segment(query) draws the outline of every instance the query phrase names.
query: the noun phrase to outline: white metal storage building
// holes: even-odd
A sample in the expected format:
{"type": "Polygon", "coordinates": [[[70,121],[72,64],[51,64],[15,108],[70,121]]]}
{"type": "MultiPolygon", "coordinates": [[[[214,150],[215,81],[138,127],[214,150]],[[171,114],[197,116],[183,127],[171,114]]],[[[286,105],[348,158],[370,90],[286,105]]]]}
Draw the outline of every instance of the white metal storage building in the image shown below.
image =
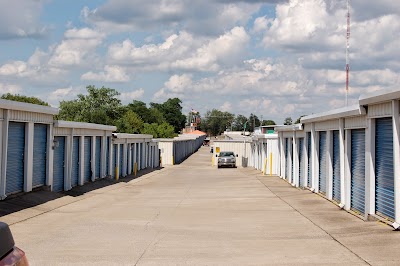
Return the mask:
{"type": "Polygon", "coordinates": [[[303,117],[300,125],[281,127],[274,128],[279,132],[281,159],[280,176],[296,186],[305,187],[318,193],[347,210],[352,212],[365,219],[380,219],[392,222],[396,229],[400,224],[400,168],[399,164],[400,156],[400,107],[400,91],[396,91],[383,91],[361,96],[357,105],[303,117]]]}
{"type": "Polygon", "coordinates": [[[58,114],[58,109],[50,107],[25,103],[4,100],[0,100],[0,164],[1,168],[0,181],[0,198],[3,199],[7,196],[19,192],[30,192],[32,188],[51,185],[51,170],[48,162],[52,160],[52,152],[51,145],[52,141],[53,115],[58,114]]]}

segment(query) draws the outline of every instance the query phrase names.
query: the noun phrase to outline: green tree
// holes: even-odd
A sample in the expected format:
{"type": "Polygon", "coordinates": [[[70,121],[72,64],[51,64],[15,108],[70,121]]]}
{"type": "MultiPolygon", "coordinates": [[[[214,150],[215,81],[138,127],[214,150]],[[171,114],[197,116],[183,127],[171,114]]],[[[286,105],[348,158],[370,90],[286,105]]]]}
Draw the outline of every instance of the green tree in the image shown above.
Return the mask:
{"type": "Polygon", "coordinates": [[[248,130],[248,131],[253,132],[254,132],[255,127],[259,127],[260,125],[261,124],[259,119],[255,114],[251,113],[249,117],[248,128],[247,126],[248,130]]]}
{"type": "Polygon", "coordinates": [[[214,109],[210,111],[207,111],[205,117],[202,121],[201,126],[202,131],[206,132],[210,135],[215,136],[217,136],[224,132],[226,129],[231,127],[231,124],[233,127],[234,115],[228,112],[223,112],[219,110],[215,109],[214,109]]]}
{"type": "Polygon", "coordinates": [[[33,97],[16,94],[6,93],[1,96],[1,99],[10,100],[15,101],[28,103],[40,105],[46,106],[50,106],[48,103],[36,97],[33,97]]]}
{"type": "MultiPolygon", "coordinates": [[[[233,127],[232,127],[234,131],[243,131],[244,129],[244,125],[247,120],[248,122],[248,118],[240,114],[236,116],[233,122],[233,127]]],[[[247,125],[246,123],[246,128],[248,128],[247,125]]]]}
{"type": "Polygon", "coordinates": [[[293,122],[291,117],[287,117],[286,119],[285,117],[284,124],[285,125],[292,125],[293,122]]]}
{"type": "Polygon", "coordinates": [[[116,97],[121,94],[114,89],[102,87],[100,89],[93,86],[87,86],[88,95],[79,94],[78,99],[70,101],[60,101],[60,111],[58,117],[60,119],[71,121],[85,122],[102,124],[115,125],[118,119],[126,112],[126,108],[122,106],[121,101],[116,97]]]}
{"type": "Polygon", "coordinates": [[[295,124],[299,124],[301,122],[301,118],[305,116],[306,115],[301,115],[295,122],[295,124]]]}
{"type": "Polygon", "coordinates": [[[169,124],[165,122],[161,124],[154,123],[150,124],[149,123],[145,123],[143,129],[141,133],[144,134],[148,134],[153,135],[153,138],[172,138],[178,135],[174,132],[174,127],[169,124]]]}
{"type": "Polygon", "coordinates": [[[143,130],[144,124],[141,118],[135,113],[131,110],[129,110],[116,122],[118,132],[125,133],[137,134],[142,132],[143,130]]]}
{"type": "Polygon", "coordinates": [[[150,107],[153,108],[157,109],[160,111],[167,122],[174,127],[175,134],[181,131],[184,127],[185,126],[186,116],[182,114],[182,110],[181,101],[179,98],[170,98],[165,102],[161,104],[157,103],[150,103],[150,107]]]}
{"type": "Polygon", "coordinates": [[[262,122],[262,126],[275,125],[277,124],[272,120],[263,120],[262,122]]]}

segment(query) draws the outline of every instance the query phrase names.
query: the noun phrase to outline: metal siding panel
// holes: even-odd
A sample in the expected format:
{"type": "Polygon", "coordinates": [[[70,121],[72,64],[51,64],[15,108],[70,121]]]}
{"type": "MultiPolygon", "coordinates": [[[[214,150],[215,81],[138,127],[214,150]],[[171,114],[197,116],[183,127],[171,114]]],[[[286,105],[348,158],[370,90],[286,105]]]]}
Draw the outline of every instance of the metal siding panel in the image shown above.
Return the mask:
{"type": "Polygon", "coordinates": [[[54,137],[55,142],[56,140],[57,146],[56,144],[54,149],[53,170],[53,188],[52,186],[53,191],[62,191],[64,188],[64,181],[65,153],[65,137],[54,137]]]}
{"type": "Polygon", "coordinates": [[[318,131],[336,130],[340,129],[339,128],[339,120],[329,120],[327,121],[323,121],[315,123],[315,130],[318,131]]]}
{"type": "Polygon", "coordinates": [[[303,150],[304,138],[299,138],[299,173],[299,185],[300,187],[304,187],[304,159],[303,150]]]}
{"type": "Polygon", "coordinates": [[[311,156],[311,132],[307,132],[307,136],[308,140],[307,145],[307,156],[308,160],[307,171],[307,186],[310,187],[311,187],[311,163],[312,165],[311,156]]]}
{"type": "Polygon", "coordinates": [[[358,116],[360,117],[355,117],[345,118],[345,129],[349,129],[366,128],[367,126],[367,117],[365,116],[358,116]]]}
{"type": "Polygon", "coordinates": [[[327,160],[326,156],[327,150],[326,143],[327,145],[327,134],[325,131],[321,131],[320,133],[319,131],[319,192],[323,194],[326,194],[326,184],[327,176],[326,172],[327,166],[327,160]]]}
{"type": "Polygon", "coordinates": [[[24,165],[25,131],[25,123],[9,122],[8,144],[7,157],[6,182],[6,195],[23,191],[24,175],[24,165]]]}
{"type": "Polygon", "coordinates": [[[72,174],[71,179],[72,177],[71,183],[72,187],[76,186],[78,185],[79,173],[79,164],[80,166],[79,157],[80,141],[80,137],[75,137],[77,136],[73,137],[73,142],[72,161],[72,174]]]}
{"type": "Polygon", "coordinates": [[[91,155],[92,137],[90,137],[86,136],[85,138],[84,136],[84,182],[89,182],[91,178],[92,174],[91,163],[92,156],[91,155]]]}
{"type": "Polygon", "coordinates": [[[95,178],[101,178],[101,138],[100,136],[96,136],[96,146],[95,167],[95,178]]]}
{"type": "Polygon", "coordinates": [[[394,173],[393,140],[393,126],[392,117],[376,119],[376,130],[375,145],[376,149],[375,160],[376,186],[376,194],[375,201],[376,213],[393,219],[395,218],[394,182],[394,173]]]}
{"type": "Polygon", "coordinates": [[[341,192],[340,171],[340,144],[339,131],[333,131],[333,152],[332,161],[333,173],[332,180],[333,184],[332,189],[332,196],[334,201],[340,202],[341,198],[341,192]]]}
{"type": "Polygon", "coordinates": [[[39,113],[31,112],[16,110],[10,110],[10,115],[9,119],[11,120],[18,121],[30,122],[41,123],[53,123],[53,117],[52,115],[39,113]]]}
{"type": "Polygon", "coordinates": [[[33,162],[33,166],[32,187],[36,187],[45,185],[46,181],[46,173],[47,151],[47,132],[48,126],[44,124],[34,124],[34,145],[33,149],[34,151],[33,162]]]}
{"type": "Polygon", "coordinates": [[[387,103],[383,103],[374,105],[369,105],[368,108],[368,117],[372,118],[375,117],[391,116],[392,114],[392,106],[391,102],[385,102],[387,103]]]}
{"type": "Polygon", "coordinates": [[[357,129],[351,131],[351,208],[355,211],[364,214],[365,210],[365,129],[357,129]]]}
{"type": "Polygon", "coordinates": [[[123,161],[123,146],[124,145],[120,144],[120,149],[119,164],[119,169],[120,177],[122,177],[123,161]]]}

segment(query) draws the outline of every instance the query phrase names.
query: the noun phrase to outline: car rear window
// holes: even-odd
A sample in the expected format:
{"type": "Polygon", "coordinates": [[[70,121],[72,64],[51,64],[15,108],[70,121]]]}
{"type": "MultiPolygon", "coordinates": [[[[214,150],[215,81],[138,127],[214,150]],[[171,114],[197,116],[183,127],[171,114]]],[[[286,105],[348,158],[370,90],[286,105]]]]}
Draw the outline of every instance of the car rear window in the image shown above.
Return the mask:
{"type": "Polygon", "coordinates": [[[233,156],[234,158],[234,153],[232,152],[220,152],[220,157],[224,157],[233,156]]]}

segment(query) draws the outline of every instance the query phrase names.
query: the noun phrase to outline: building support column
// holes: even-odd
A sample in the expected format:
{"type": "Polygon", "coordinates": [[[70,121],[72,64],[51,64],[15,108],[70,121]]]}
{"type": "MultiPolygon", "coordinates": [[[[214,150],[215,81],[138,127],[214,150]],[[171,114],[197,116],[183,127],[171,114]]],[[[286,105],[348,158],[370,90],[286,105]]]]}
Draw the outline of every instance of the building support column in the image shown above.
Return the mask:
{"type": "Polygon", "coordinates": [[[326,195],[328,199],[332,200],[333,190],[333,164],[332,166],[333,158],[333,132],[332,130],[328,130],[326,134],[327,134],[327,143],[326,141],[327,149],[327,155],[326,153],[327,158],[326,159],[327,165],[326,174],[327,172],[326,187],[326,195]]]}
{"type": "Polygon", "coordinates": [[[25,142],[24,169],[25,167],[24,176],[24,192],[28,192],[32,191],[33,161],[33,153],[34,131],[34,123],[32,122],[29,122],[25,123],[25,142]]]}
{"type": "Polygon", "coordinates": [[[339,138],[340,168],[340,189],[341,193],[340,206],[343,208],[346,202],[346,192],[345,194],[346,188],[345,184],[346,168],[349,166],[345,163],[347,157],[345,153],[345,136],[344,123],[344,119],[342,118],[340,119],[339,120],[339,138]]]}
{"type": "Polygon", "coordinates": [[[400,122],[399,115],[400,111],[399,104],[399,100],[393,100],[392,103],[393,127],[393,150],[394,164],[393,162],[394,168],[394,189],[395,211],[395,222],[393,225],[397,230],[400,226],[400,166],[398,162],[400,162],[400,122]]]}
{"type": "Polygon", "coordinates": [[[365,130],[366,137],[365,145],[366,143],[365,152],[365,217],[363,217],[367,220],[370,214],[375,214],[375,130],[376,120],[368,118],[367,121],[367,127],[365,130]]]}
{"type": "Polygon", "coordinates": [[[344,206],[346,210],[350,210],[351,206],[351,131],[352,130],[349,129],[345,130],[345,164],[344,189],[341,194],[344,194],[345,200],[345,206],[344,206]]]}

